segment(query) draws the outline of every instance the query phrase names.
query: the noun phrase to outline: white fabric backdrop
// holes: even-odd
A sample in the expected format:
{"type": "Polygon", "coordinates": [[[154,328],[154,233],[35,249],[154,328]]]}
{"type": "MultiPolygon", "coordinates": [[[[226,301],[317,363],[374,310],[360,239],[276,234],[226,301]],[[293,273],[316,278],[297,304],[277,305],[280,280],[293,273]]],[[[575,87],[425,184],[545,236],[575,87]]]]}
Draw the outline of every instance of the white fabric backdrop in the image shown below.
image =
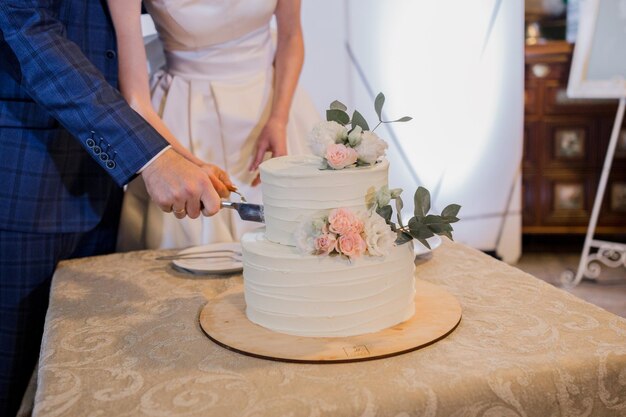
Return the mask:
{"type": "Polygon", "coordinates": [[[455,202],[462,205],[461,222],[455,227],[457,240],[483,250],[496,250],[505,261],[515,262],[521,254],[521,195],[520,165],[522,154],[523,120],[523,1],[479,0],[470,2],[455,0],[446,3],[409,0],[304,0],[302,13],[306,50],[305,64],[301,81],[322,113],[333,99],[341,99],[351,108],[355,107],[370,120],[375,120],[372,95],[382,90],[387,97],[386,112],[389,119],[411,114],[415,121],[379,128],[379,133],[390,142],[391,185],[405,188],[404,201],[411,207],[412,192],[419,183],[433,192],[435,210],[441,210],[446,203],[455,202]]]}

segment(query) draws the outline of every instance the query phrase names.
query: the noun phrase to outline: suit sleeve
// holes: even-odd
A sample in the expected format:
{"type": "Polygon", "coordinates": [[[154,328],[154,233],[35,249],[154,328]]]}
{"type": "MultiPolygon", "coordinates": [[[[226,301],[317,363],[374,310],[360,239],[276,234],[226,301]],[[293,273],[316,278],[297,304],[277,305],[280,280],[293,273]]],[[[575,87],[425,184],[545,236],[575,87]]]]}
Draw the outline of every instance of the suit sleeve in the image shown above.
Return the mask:
{"type": "Polygon", "coordinates": [[[86,150],[120,186],[128,183],[140,169],[169,143],[151,127],[140,115],[133,111],[118,91],[109,84],[101,73],[85,56],[77,45],[66,37],[64,26],[51,11],[50,3],[56,0],[0,0],[0,30],[5,42],[11,50],[19,67],[20,83],[23,89],[65,127],[84,146],[86,150]]]}

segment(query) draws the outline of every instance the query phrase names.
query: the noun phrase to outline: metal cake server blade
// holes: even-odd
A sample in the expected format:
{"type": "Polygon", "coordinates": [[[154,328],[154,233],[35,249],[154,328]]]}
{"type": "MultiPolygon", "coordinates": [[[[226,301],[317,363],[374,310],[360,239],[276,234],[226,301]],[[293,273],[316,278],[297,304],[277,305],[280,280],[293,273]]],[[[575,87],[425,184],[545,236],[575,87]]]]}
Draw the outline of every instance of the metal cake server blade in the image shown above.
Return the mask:
{"type": "Polygon", "coordinates": [[[239,215],[242,220],[264,223],[264,208],[262,205],[239,202],[223,201],[222,200],[221,205],[222,208],[229,208],[237,211],[239,215]]]}

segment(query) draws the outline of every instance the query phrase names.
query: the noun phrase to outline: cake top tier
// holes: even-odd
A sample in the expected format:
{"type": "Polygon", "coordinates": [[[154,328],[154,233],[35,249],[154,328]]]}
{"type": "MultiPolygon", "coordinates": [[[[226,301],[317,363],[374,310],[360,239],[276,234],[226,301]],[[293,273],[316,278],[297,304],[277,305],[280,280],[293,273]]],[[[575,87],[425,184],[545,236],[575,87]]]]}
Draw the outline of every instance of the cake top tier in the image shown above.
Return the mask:
{"type": "Polygon", "coordinates": [[[366,210],[366,194],[371,187],[377,190],[387,185],[389,164],[385,159],[372,166],[354,167],[338,170],[322,170],[322,158],[315,156],[285,156],[265,161],[260,167],[263,200],[266,225],[266,236],[270,241],[287,245],[295,245],[293,234],[299,223],[321,211],[329,211],[336,208],[347,208],[355,212],[366,210]]]}
{"type": "MultiPolygon", "coordinates": [[[[282,179],[290,179],[303,178],[312,176],[326,178],[330,181],[334,181],[339,178],[350,178],[357,177],[365,172],[387,172],[389,164],[386,158],[371,166],[354,167],[341,170],[326,170],[320,169],[322,165],[322,158],[314,155],[291,155],[271,159],[262,163],[260,167],[261,174],[264,180],[270,180],[271,178],[282,179]]],[[[332,187],[332,182],[327,184],[332,187]]]]}

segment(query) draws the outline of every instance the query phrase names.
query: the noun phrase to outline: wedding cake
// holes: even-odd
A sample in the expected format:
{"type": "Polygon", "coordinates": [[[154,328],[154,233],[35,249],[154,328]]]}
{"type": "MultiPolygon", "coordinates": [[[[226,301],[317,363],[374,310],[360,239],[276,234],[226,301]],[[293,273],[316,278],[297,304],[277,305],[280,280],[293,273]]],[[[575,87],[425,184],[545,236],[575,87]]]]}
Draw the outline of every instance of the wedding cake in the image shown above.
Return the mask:
{"type": "Polygon", "coordinates": [[[388,162],[384,160],[373,166],[336,171],[319,169],[322,159],[314,156],[287,156],[268,160],[260,167],[266,228],[261,231],[244,235],[242,241],[244,260],[244,290],[247,317],[253,322],[274,331],[303,336],[326,337],[348,336],[379,331],[408,319],[414,315],[414,252],[412,243],[392,247],[387,256],[364,256],[348,258],[344,256],[322,256],[314,254],[303,254],[295,242],[299,224],[317,213],[338,208],[349,208],[357,212],[366,212],[366,193],[373,186],[377,188],[387,185],[388,162]]]}
{"type": "MultiPolygon", "coordinates": [[[[378,125],[371,130],[361,114],[355,111],[350,118],[343,103],[334,101],[327,112],[327,121],[316,124],[309,137],[312,156],[286,156],[268,160],[260,166],[265,223],[265,229],[242,236],[244,291],[247,317],[250,321],[277,332],[310,337],[343,337],[375,332],[398,324],[412,317],[415,311],[414,259],[413,238],[428,247],[427,238],[439,233],[451,238],[451,223],[457,221],[458,205],[448,205],[439,216],[430,214],[430,193],[420,186],[415,193],[415,216],[405,225],[401,219],[402,202],[399,189],[388,189],[388,162],[384,157],[387,144],[373,132],[380,124],[392,122],[382,120],[382,107],[385,99],[381,92],[375,99],[375,109],[379,119],[378,125]],[[391,201],[395,201],[397,224],[392,219],[391,201]]],[[[403,117],[393,122],[407,122],[411,117],[403,117]]]]}

